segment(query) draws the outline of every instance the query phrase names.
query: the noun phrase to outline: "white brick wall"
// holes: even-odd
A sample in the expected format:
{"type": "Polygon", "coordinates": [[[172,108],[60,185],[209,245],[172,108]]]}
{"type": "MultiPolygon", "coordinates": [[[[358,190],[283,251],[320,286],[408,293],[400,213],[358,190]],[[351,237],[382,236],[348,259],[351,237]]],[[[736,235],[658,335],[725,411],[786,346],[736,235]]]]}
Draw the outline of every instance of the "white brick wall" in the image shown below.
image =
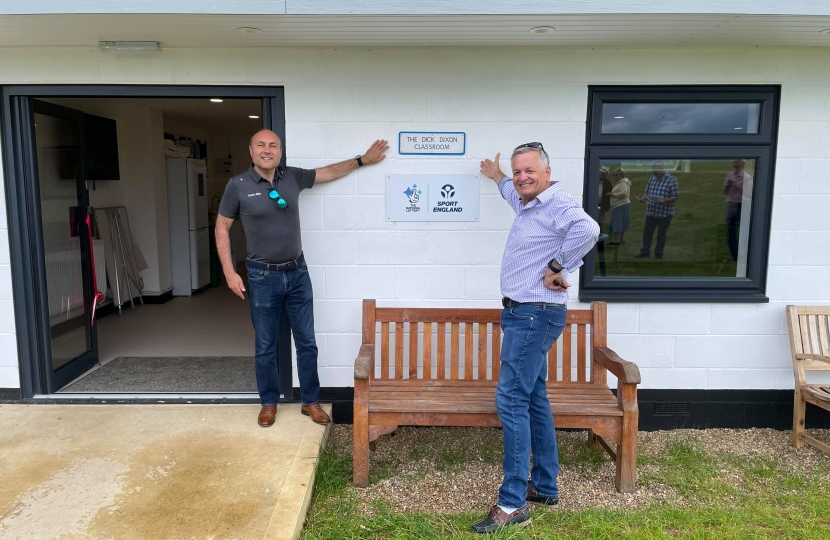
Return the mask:
{"type": "MultiPolygon", "coordinates": [[[[320,375],[323,386],[352,385],[351,363],[360,341],[361,298],[376,297],[380,305],[497,307],[499,262],[513,216],[489,180],[482,179],[481,220],[476,223],[391,223],[384,220],[384,175],[399,173],[477,173],[479,161],[530,140],[542,140],[551,154],[553,175],[573,194],[581,196],[588,84],[782,84],[782,96],[768,286],[769,304],[609,304],[609,344],[624,357],[640,364],[644,388],[788,388],[793,386],[783,308],[788,302],[830,304],[830,223],[825,217],[830,200],[830,103],[828,99],[830,51],[815,49],[656,50],[574,49],[527,50],[417,49],[234,49],[230,50],[166,49],[157,57],[142,59],[100,55],[95,49],[0,49],[0,83],[60,83],[271,84],[285,86],[287,127],[286,154],[290,165],[312,167],[350,158],[381,137],[393,141],[388,157],[381,165],[363,168],[342,180],[304,192],[301,200],[304,243],[315,291],[315,314],[320,350],[320,375]],[[396,135],[401,130],[464,130],[468,137],[467,156],[449,158],[397,155],[396,135]]],[[[0,208],[0,387],[18,386],[14,322],[9,290],[9,257],[4,203],[0,208]]]]}

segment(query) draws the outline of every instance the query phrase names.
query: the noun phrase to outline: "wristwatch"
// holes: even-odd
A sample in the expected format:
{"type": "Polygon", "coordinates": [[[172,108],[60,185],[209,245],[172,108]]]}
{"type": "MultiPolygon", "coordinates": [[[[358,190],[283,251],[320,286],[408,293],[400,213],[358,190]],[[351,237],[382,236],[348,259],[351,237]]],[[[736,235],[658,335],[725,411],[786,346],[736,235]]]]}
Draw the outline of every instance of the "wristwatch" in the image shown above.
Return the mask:
{"type": "Polygon", "coordinates": [[[364,165],[362,161],[362,157],[361,155],[357,155],[356,157],[355,155],[356,162],[357,160],[358,167],[362,167],[364,165]]]}
{"type": "Polygon", "coordinates": [[[554,262],[557,266],[561,266],[555,259],[551,259],[548,263],[547,265],[550,270],[555,273],[559,273],[561,272],[563,268],[557,268],[554,266],[554,262]]]}

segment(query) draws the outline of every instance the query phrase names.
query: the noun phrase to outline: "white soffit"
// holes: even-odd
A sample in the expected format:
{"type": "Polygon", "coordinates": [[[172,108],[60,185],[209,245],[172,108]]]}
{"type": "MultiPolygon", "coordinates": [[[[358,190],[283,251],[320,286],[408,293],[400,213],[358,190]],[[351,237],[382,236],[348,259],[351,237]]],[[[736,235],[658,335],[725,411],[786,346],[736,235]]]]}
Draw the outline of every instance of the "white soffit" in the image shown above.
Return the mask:
{"type": "Polygon", "coordinates": [[[830,16],[712,15],[458,15],[422,16],[376,15],[286,16],[282,15],[74,14],[70,15],[0,15],[0,47],[33,47],[44,46],[97,47],[98,41],[159,41],[162,48],[275,47],[308,46],[370,47],[379,46],[408,47],[553,47],[560,46],[583,47],[829,47],[830,36],[820,32],[830,27],[830,16]],[[540,36],[528,31],[538,26],[553,26],[555,31],[540,36]],[[260,28],[261,33],[249,34],[237,30],[244,27],[260,28]]]}
{"type": "Polygon", "coordinates": [[[720,0],[451,0],[311,0],[144,0],[129,2],[122,0],[3,0],[0,4],[0,14],[137,13],[300,15],[510,15],[514,14],[537,15],[594,14],[705,14],[830,15],[830,4],[825,0],[736,0],[727,3],[720,0]]]}

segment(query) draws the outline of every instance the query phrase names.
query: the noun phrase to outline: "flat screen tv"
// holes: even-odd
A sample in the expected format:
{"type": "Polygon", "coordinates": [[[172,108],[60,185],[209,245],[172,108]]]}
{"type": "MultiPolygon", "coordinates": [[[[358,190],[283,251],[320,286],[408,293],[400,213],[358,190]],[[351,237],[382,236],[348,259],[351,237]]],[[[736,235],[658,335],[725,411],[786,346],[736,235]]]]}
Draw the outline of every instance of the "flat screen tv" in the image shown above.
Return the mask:
{"type": "Polygon", "coordinates": [[[116,120],[88,114],[85,114],[84,122],[86,154],[87,176],[88,180],[120,180],[116,120]]]}

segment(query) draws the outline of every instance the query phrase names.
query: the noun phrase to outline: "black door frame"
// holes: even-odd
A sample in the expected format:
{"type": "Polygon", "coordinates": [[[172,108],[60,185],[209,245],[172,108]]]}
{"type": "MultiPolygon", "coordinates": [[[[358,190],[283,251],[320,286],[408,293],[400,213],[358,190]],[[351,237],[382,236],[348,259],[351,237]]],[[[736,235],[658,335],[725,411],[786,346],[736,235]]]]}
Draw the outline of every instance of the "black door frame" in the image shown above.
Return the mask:
{"type": "MultiPolygon", "coordinates": [[[[11,85],[2,87],[0,110],[0,134],[9,234],[10,258],[21,392],[23,399],[48,393],[45,376],[46,356],[50,350],[48,322],[44,328],[42,319],[48,296],[46,292],[45,265],[42,255],[42,226],[37,220],[39,214],[39,202],[33,195],[37,186],[35,171],[30,170],[29,164],[34,162],[33,135],[31,131],[32,99],[51,97],[102,98],[234,98],[261,99],[263,127],[274,131],[281,139],[286,149],[284,88],[270,86],[114,85],[11,85]]],[[[290,345],[290,328],[285,310],[280,318],[278,360],[281,393],[287,401],[292,399],[292,371],[290,345]]],[[[280,164],[285,166],[285,150],[280,164]]]]}
{"type": "MultiPolygon", "coordinates": [[[[75,121],[78,125],[78,145],[80,154],[78,162],[79,173],[76,185],[75,225],[80,247],[82,284],[83,297],[85,301],[92,298],[91,248],[85,219],[89,206],[85,161],[84,116],[83,112],[39,100],[30,100],[25,104],[31,106],[32,121],[30,125],[34,125],[34,113],[75,121]]],[[[53,352],[51,338],[44,341],[44,353],[41,357],[44,363],[40,366],[41,387],[50,392],[55,391],[90,369],[98,362],[97,329],[94,325],[86,327],[86,317],[91,316],[91,307],[86,303],[84,313],[84,329],[89,331],[90,349],[56,370],[50,358],[53,352]]],[[[30,227],[34,223],[38,224],[40,232],[33,235],[37,245],[30,255],[35,261],[45,260],[45,249],[42,234],[42,209],[40,204],[33,204],[30,216],[30,227]]],[[[40,177],[37,146],[30,144],[32,153],[29,164],[32,168],[32,179],[40,177]]],[[[46,304],[39,304],[40,312],[40,326],[46,334],[46,329],[51,327],[47,300],[46,304]]],[[[31,200],[41,203],[41,187],[39,182],[31,182],[31,200]]],[[[39,273],[38,277],[43,279],[38,288],[42,291],[48,290],[45,276],[39,273]]],[[[29,143],[38,141],[31,139],[29,143]]]]}

